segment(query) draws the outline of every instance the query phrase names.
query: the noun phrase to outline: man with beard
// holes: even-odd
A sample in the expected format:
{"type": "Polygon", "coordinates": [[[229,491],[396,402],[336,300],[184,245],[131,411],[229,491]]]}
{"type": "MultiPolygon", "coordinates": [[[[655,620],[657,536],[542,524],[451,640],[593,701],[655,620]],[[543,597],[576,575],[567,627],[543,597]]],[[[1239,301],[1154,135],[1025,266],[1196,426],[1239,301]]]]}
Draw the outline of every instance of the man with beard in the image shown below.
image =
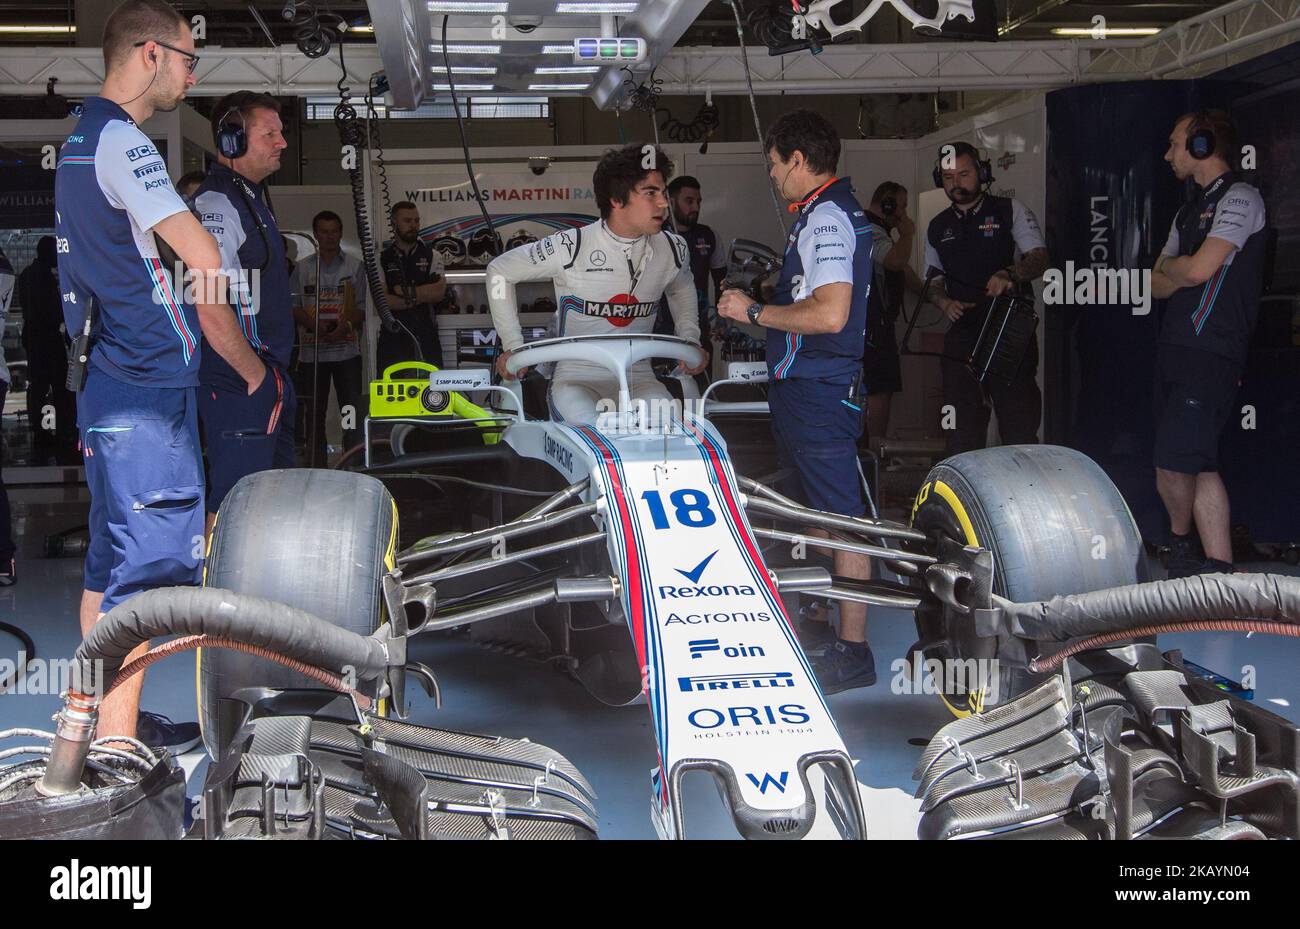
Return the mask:
{"type": "Polygon", "coordinates": [[[1044,272],[1050,259],[1036,218],[1022,202],[986,192],[993,179],[990,166],[968,142],[957,142],[942,146],[933,173],[935,185],[944,189],[953,206],[937,215],[928,226],[925,254],[927,265],[938,276],[931,288],[931,298],[952,323],[945,337],[942,365],[943,403],[955,412],[955,427],[946,432],[947,455],[985,447],[990,411],[984,392],[997,414],[998,432],[1002,445],[1037,443],[1042,399],[1036,380],[1038,349],[1033,341],[1010,385],[994,381],[983,387],[966,364],[959,360],[971,356],[993,299],[1011,291],[1033,300],[1031,282],[1044,272]]]}
{"type": "MultiPolygon", "coordinates": [[[[702,200],[700,182],[693,176],[685,175],[673,179],[668,188],[675,229],[687,245],[692,276],[695,284],[699,309],[699,323],[702,347],[711,355],[709,308],[715,304],[710,298],[709,278],[713,280],[713,297],[720,295],[726,270],[726,256],[713,229],[699,222],[702,200]]],[[[655,332],[672,332],[672,320],[665,304],[661,304],[655,332]]]]}
{"type": "Polygon", "coordinates": [[[1185,114],[1176,121],[1165,158],[1179,181],[1195,180],[1198,194],[1179,210],[1152,274],[1153,296],[1167,300],[1158,343],[1155,460],[1157,488],[1171,519],[1170,577],[1233,571],[1228,494],[1217,469],[1219,441],[1232,411],[1258,313],[1263,274],[1267,219],[1261,193],[1231,169],[1237,148],[1235,127],[1226,111],[1211,110],[1185,114]],[[1205,559],[1197,549],[1198,535],[1205,559]]]}
{"type": "Polygon", "coordinates": [[[377,355],[379,373],[394,363],[421,359],[440,368],[444,366],[434,307],[445,297],[446,283],[442,255],[420,237],[420,215],[414,203],[403,201],[393,205],[391,214],[395,240],[382,251],[380,260],[384,273],[390,309],[402,328],[395,333],[381,327],[378,338],[377,355]]]}
{"type": "MultiPolygon", "coordinates": [[[[80,610],[83,635],[108,610],[143,590],[200,582],[204,479],[199,447],[196,392],[201,354],[200,329],[207,346],[242,375],[251,393],[261,385],[266,369],[244,340],[231,308],[209,296],[220,287],[221,252],[172,186],[161,154],[138,127],[157,111],[174,111],[186,95],[198,58],[188,21],[163,0],[126,0],[106,20],[102,42],[106,77],[99,94],[85,98],[81,117],[60,151],[56,174],[56,246],[65,327],[79,339],[78,354],[89,356],[84,367],[75,358],[70,365],[83,382],[77,398],[78,421],[91,500],[84,589],[80,610]],[[189,302],[171,267],[160,258],[158,240],[164,241],[197,279],[198,304],[189,302]]],[[[137,714],[143,675],[137,675],[102,701],[99,734],[132,736],[179,751],[199,739],[197,724],[174,726],[151,714],[137,714]]],[[[146,642],[123,660],[132,661],[147,649],[146,642]]]]}

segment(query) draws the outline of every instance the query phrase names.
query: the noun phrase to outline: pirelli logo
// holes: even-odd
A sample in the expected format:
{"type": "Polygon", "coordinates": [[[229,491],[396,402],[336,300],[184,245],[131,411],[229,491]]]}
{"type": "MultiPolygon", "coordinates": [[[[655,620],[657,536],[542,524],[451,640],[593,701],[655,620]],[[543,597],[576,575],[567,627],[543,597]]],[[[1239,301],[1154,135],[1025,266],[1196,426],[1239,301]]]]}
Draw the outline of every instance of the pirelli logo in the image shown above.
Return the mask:
{"type": "Polygon", "coordinates": [[[154,162],[133,170],[133,174],[138,178],[143,178],[159,172],[166,172],[166,166],[161,162],[154,162]]]}

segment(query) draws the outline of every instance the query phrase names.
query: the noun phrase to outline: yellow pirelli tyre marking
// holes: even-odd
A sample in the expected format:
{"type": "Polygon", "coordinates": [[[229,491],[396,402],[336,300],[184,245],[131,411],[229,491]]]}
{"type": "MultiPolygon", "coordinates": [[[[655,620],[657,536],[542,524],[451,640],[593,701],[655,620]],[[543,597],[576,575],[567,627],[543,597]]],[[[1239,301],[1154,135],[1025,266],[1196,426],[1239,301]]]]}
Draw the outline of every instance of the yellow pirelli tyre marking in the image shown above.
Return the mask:
{"type": "MultiPolygon", "coordinates": [[[[914,525],[919,506],[928,499],[931,490],[947,504],[957,518],[963,532],[967,545],[976,546],[981,545],[968,514],[955,492],[945,482],[937,480],[923,485],[914,503],[911,521],[914,525]]],[[[968,692],[968,708],[964,709],[954,706],[943,692],[939,691],[939,697],[950,712],[958,719],[982,712],[985,695],[985,691],[981,690],[968,692]]]]}
{"type": "MultiPolygon", "coordinates": [[[[396,561],[395,557],[398,534],[398,513],[395,501],[390,497],[391,516],[390,525],[390,537],[385,550],[384,565],[388,572],[396,570],[396,561]]],[[[388,717],[388,702],[386,698],[380,700],[377,707],[377,714],[382,717],[388,717]]],[[[386,604],[381,595],[381,623],[386,614],[386,604]]]]}

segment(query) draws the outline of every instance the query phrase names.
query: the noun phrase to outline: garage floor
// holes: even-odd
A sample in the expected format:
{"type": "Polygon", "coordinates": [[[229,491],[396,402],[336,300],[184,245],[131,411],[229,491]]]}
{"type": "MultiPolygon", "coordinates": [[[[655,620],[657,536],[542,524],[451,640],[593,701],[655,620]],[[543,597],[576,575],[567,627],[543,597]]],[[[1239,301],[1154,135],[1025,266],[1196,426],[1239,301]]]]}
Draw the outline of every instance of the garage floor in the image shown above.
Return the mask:
{"type": "MultiPolygon", "coordinates": [[[[611,708],[597,703],[578,684],[545,665],[485,650],[457,636],[417,640],[413,657],[430,665],[440,677],[445,707],[440,711],[417,689],[412,699],[411,720],[424,724],[517,737],[527,737],[564,753],[582,770],[598,791],[602,838],[654,838],[649,818],[649,772],[654,763],[653,740],[645,707],[611,708]]],[[[921,745],[950,717],[935,695],[891,693],[891,665],[916,637],[909,615],[890,610],[873,611],[870,631],[880,679],[875,687],[829,697],[846,744],[857,763],[871,837],[914,838],[917,816],[910,775],[921,745]]],[[[22,626],[33,638],[41,657],[70,657],[79,641],[77,621],[82,559],[40,559],[44,536],[85,523],[85,489],[10,489],[19,546],[20,584],[0,590],[0,620],[22,626]]],[[[1206,634],[1161,637],[1162,648],[1181,648],[1189,659],[1237,679],[1248,664],[1254,667],[1258,702],[1289,719],[1300,720],[1300,641],[1238,634],[1206,634]]],[[[179,655],[148,671],[143,706],[178,720],[195,719],[193,658],[179,655]]],[[[736,834],[707,776],[699,774],[687,779],[686,805],[691,838],[734,838],[736,834]]],[[[0,727],[31,726],[47,729],[59,703],[57,695],[0,695],[0,727]]],[[[196,751],[182,761],[200,776],[191,778],[190,794],[198,793],[205,756],[196,751]]],[[[0,633],[0,657],[14,659],[18,645],[0,633]]],[[[1261,569],[1296,574],[1296,569],[1271,563],[1261,569]]]]}

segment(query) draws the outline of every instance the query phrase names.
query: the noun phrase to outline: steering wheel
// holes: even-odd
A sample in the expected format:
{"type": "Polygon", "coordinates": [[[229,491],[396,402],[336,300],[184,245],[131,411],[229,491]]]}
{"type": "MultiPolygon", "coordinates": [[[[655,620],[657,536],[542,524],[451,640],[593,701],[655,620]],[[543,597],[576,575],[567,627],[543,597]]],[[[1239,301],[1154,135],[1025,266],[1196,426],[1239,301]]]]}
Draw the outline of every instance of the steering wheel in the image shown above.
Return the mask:
{"type": "Polygon", "coordinates": [[[703,348],[681,337],[649,334],[566,336],[535,341],[512,354],[506,363],[506,370],[514,377],[521,369],[547,362],[573,360],[599,365],[609,370],[618,380],[620,410],[632,406],[627,379],[627,369],[637,362],[651,358],[667,358],[680,361],[693,367],[704,360],[703,348]]]}

